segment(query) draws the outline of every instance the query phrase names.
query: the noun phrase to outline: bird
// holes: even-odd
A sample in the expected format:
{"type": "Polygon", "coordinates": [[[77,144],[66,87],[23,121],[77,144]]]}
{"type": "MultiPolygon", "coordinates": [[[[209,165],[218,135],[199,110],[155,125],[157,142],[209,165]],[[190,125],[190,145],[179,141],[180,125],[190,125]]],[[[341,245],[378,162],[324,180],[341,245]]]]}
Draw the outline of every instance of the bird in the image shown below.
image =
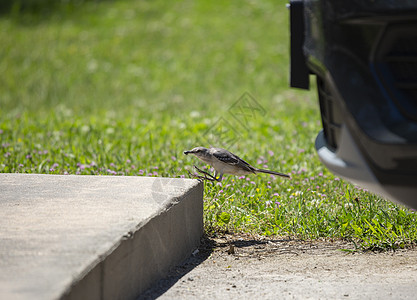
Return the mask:
{"type": "Polygon", "coordinates": [[[212,166],[215,170],[215,174],[214,176],[194,166],[198,172],[204,174],[204,176],[193,175],[196,177],[207,180],[220,182],[222,179],[224,174],[243,175],[261,173],[270,174],[286,178],[291,178],[290,175],[278,172],[254,167],[236,155],[225,149],[213,147],[208,148],[202,147],[195,147],[195,148],[182,152],[186,155],[190,154],[195,156],[204,162],[212,166]]]}

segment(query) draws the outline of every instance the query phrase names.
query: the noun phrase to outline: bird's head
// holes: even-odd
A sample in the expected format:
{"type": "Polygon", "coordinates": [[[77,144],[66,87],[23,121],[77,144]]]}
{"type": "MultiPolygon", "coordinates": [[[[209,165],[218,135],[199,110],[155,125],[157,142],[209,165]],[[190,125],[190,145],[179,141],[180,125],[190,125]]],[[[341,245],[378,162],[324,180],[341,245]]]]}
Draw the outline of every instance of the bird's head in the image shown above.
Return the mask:
{"type": "Polygon", "coordinates": [[[185,156],[186,155],[190,154],[194,155],[199,158],[203,158],[209,155],[208,153],[208,149],[204,147],[196,147],[190,150],[184,151],[185,156]]]}

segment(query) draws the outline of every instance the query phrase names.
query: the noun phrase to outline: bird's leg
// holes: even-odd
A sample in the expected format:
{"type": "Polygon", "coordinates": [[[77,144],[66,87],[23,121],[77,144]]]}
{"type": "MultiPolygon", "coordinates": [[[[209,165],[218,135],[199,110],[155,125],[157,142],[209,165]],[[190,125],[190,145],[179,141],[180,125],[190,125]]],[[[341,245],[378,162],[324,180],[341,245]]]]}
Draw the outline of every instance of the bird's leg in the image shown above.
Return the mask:
{"type": "Polygon", "coordinates": [[[221,182],[223,175],[223,173],[220,173],[220,175],[217,179],[218,173],[215,169],[214,177],[211,175],[205,172],[203,172],[211,177],[210,181],[211,180],[214,181],[221,182]]]}
{"type": "Polygon", "coordinates": [[[200,169],[196,166],[194,166],[199,173],[204,174],[204,177],[203,177],[205,180],[214,181],[217,179],[207,172],[204,171],[200,169]]]}
{"type": "Polygon", "coordinates": [[[216,178],[216,181],[221,182],[223,175],[223,173],[220,173],[219,179],[218,177],[217,179],[217,173],[216,175],[217,180],[216,178]]]}
{"type": "Polygon", "coordinates": [[[206,178],[202,176],[200,176],[194,173],[193,175],[189,170],[188,172],[189,176],[193,178],[195,178],[199,180],[205,180],[206,178]]]}
{"type": "Polygon", "coordinates": [[[212,177],[214,176],[210,174],[209,173],[204,171],[200,169],[196,166],[194,164],[194,168],[200,173],[205,175],[204,176],[194,175],[193,176],[197,178],[211,181],[217,181],[216,177],[212,177]]]}

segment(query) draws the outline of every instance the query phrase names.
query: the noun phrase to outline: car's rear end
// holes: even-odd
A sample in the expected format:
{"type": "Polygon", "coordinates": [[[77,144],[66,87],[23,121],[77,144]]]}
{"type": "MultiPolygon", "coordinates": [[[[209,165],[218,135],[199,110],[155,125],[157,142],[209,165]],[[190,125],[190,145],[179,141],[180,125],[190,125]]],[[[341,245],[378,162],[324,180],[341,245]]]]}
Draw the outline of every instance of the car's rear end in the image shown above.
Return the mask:
{"type": "Polygon", "coordinates": [[[319,101],[323,128],[316,140],[316,148],[321,161],[333,172],[353,182],[390,199],[417,208],[417,1],[323,0],[291,1],[291,86],[301,88],[309,88],[309,77],[311,73],[316,75],[319,101]]]}

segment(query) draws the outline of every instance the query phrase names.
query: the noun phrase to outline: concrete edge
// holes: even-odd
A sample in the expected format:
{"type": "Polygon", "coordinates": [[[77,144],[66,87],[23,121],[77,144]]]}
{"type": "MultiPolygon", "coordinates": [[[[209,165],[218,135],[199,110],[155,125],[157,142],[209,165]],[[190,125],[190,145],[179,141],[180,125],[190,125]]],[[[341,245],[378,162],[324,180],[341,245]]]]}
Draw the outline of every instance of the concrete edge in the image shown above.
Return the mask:
{"type": "Polygon", "coordinates": [[[114,245],[92,262],[82,273],[78,275],[62,294],[61,299],[135,299],[155,282],[163,278],[171,268],[185,260],[199,244],[203,231],[203,183],[195,180],[195,185],[182,196],[173,198],[172,201],[165,203],[162,209],[147,219],[141,222],[116,241],[114,245]]]}

